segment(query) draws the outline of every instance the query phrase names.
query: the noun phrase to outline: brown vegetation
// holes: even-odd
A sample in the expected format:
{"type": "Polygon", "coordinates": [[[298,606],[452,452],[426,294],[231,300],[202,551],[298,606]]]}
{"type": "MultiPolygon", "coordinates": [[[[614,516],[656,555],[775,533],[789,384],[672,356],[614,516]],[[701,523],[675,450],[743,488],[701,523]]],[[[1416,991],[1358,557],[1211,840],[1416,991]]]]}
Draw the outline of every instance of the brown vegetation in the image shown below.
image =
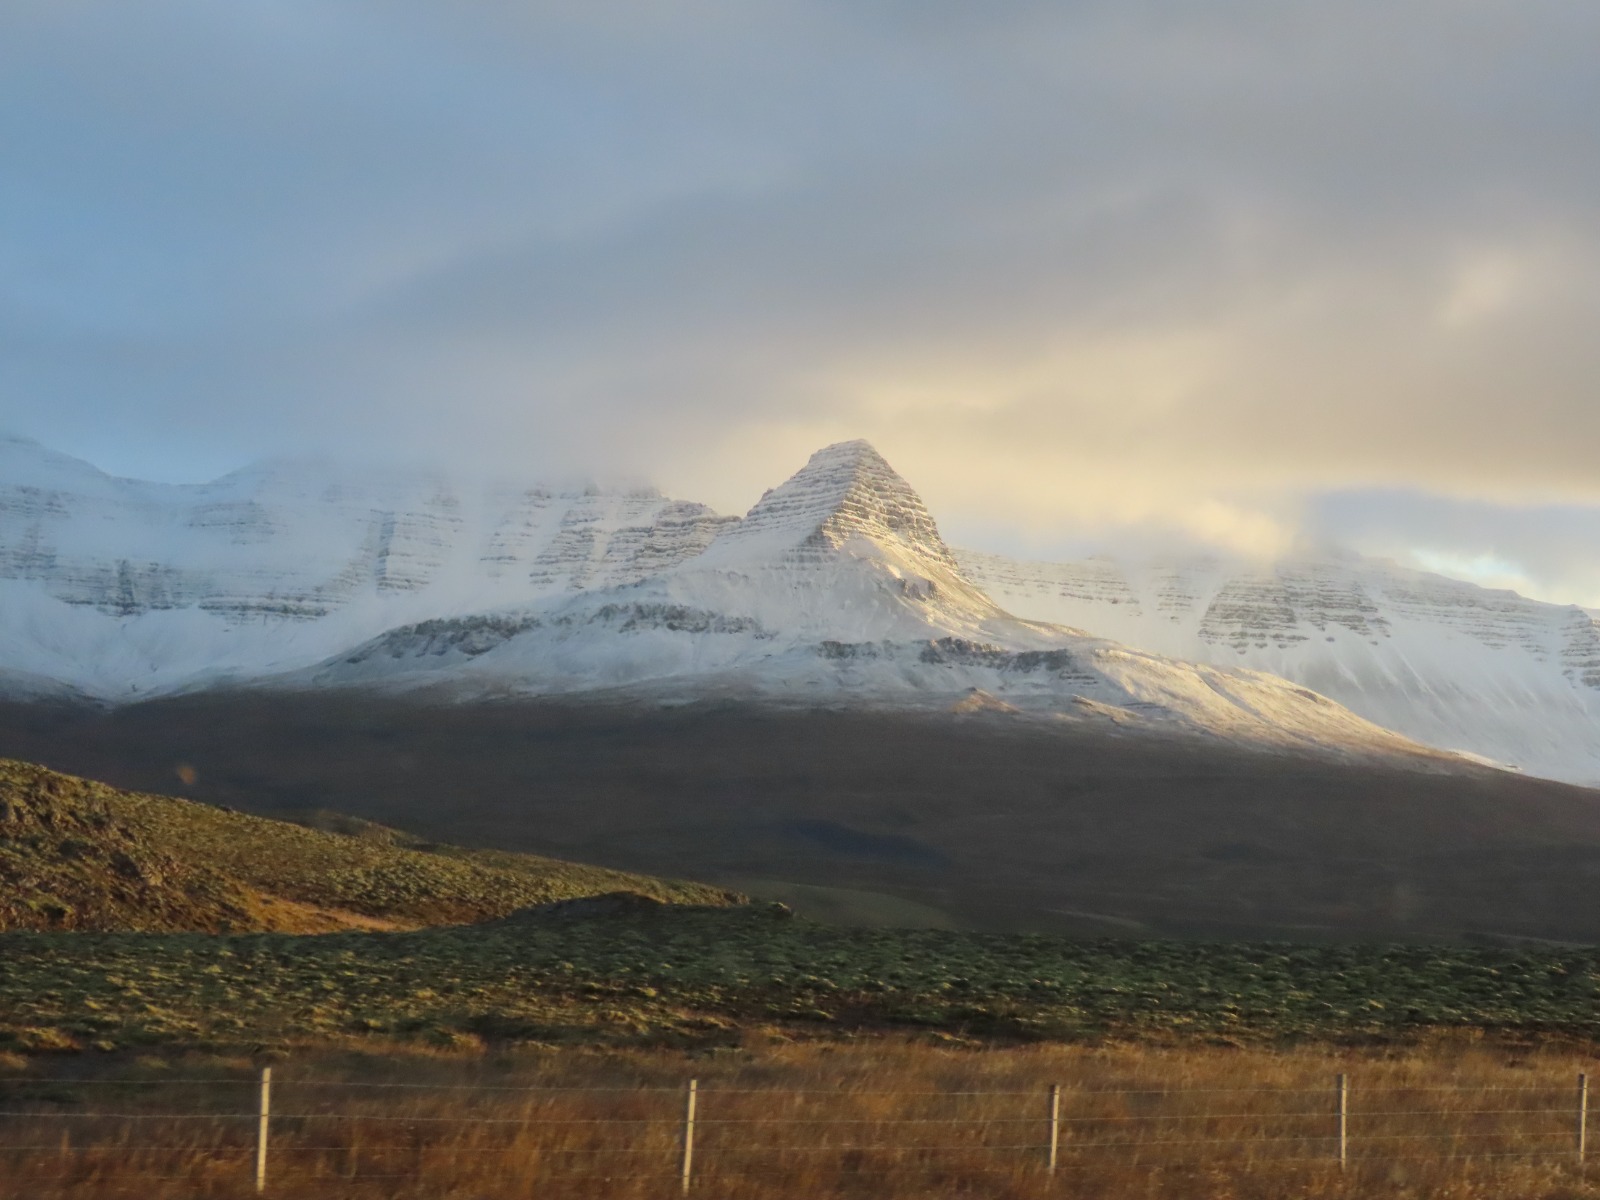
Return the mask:
{"type": "MultiPolygon", "coordinates": [[[[1309,1046],[1290,1051],[1116,1045],[978,1050],[957,1044],[876,1041],[852,1044],[772,1044],[709,1056],[524,1051],[516,1056],[326,1058],[276,1063],[268,1194],[304,1200],[411,1200],[609,1197],[638,1200],[677,1195],[685,1081],[700,1080],[693,1196],[782,1198],[962,1196],[1014,1200],[1067,1196],[1163,1200],[1387,1197],[1552,1200],[1600,1195],[1575,1159],[1575,1077],[1590,1053],[1463,1041],[1384,1052],[1309,1046]],[[1048,1084],[1062,1085],[1061,1167],[1053,1179],[1044,1169],[1048,1084]],[[1334,1077],[1349,1076],[1349,1167],[1337,1166],[1334,1077]]],[[[64,1071],[59,1062],[0,1071],[4,1110],[0,1125],[0,1148],[0,1192],[41,1200],[241,1198],[252,1194],[255,1076],[252,1063],[194,1059],[141,1062],[66,1083],[27,1080],[64,1071]],[[213,1114],[217,1119],[150,1119],[161,1113],[213,1114]]]]}
{"type": "Polygon", "coordinates": [[[310,814],[315,829],[170,797],[126,792],[22,762],[0,759],[0,930],[318,932],[339,929],[395,929],[490,919],[532,905],[626,889],[669,901],[719,905],[739,899],[720,889],[676,883],[540,857],[437,845],[367,822],[328,813],[310,814]]]}

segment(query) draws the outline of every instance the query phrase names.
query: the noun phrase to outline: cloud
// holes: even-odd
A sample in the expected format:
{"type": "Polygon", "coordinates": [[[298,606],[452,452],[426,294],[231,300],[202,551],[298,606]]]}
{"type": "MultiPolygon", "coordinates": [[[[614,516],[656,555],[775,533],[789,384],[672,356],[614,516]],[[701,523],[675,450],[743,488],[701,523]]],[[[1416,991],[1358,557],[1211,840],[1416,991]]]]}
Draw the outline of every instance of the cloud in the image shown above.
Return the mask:
{"type": "MultiPolygon", "coordinates": [[[[1501,6],[1445,0],[1361,0],[1334,6],[1245,0],[851,4],[837,1],[566,4],[157,0],[132,7],[20,1],[0,18],[0,423],[130,472],[196,477],[267,451],[438,456],[502,470],[629,472],[736,511],[828,439],[871,437],[954,529],[1004,529],[1031,545],[1141,529],[1266,553],[1296,535],[1315,497],[1363,490],[1507,507],[1598,504],[1600,177],[1592,137],[1600,8],[1575,0],[1501,6]]],[[[1395,499],[1389,521],[1401,541],[1419,511],[1395,499]]]]}
{"type": "Polygon", "coordinates": [[[1412,491],[1338,491],[1312,498],[1305,507],[1305,527],[1309,536],[1346,545],[1374,556],[1390,558],[1405,565],[1557,602],[1600,608],[1600,560],[1592,550],[1600,536],[1600,505],[1511,505],[1458,499],[1412,491]]]}

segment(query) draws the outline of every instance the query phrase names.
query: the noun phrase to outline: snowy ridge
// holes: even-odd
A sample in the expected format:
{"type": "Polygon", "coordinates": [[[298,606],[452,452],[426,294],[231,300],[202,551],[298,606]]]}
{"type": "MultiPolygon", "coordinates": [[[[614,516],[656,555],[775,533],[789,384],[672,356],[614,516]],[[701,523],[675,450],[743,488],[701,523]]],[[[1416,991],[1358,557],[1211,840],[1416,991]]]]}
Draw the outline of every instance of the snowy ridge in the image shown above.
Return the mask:
{"type": "Polygon", "coordinates": [[[553,615],[461,618],[398,629],[316,670],[284,682],[325,686],[452,687],[461,695],[558,695],[611,690],[658,700],[686,700],[714,695],[809,703],[851,703],[890,707],[971,710],[974,696],[995,702],[992,707],[1143,732],[1209,735],[1251,745],[1350,754],[1424,755],[1423,749],[1308,690],[1266,674],[1185,664],[1063,631],[1053,636],[1019,623],[1029,647],[946,636],[922,640],[812,641],[779,633],[750,619],[680,605],[607,602],[564,606],[553,615]]]}
{"type": "Polygon", "coordinates": [[[1365,717],[1428,744],[1468,752],[1533,773],[1583,783],[1600,782],[1600,628],[1592,614],[1344,553],[1298,558],[1264,566],[1211,559],[1145,563],[1100,558],[1070,563],[1025,562],[964,550],[956,554],[968,574],[1009,609],[1036,619],[1060,622],[1188,660],[1266,670],[1324,694],[1365,717]]]}

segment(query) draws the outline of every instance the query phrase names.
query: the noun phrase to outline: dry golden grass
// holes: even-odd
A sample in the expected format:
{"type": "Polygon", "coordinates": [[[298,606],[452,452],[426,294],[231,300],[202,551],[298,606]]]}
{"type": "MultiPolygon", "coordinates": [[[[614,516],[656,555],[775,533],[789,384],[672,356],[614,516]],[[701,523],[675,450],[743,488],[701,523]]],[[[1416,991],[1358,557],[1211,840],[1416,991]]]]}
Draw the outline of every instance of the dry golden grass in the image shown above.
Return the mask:
{"type": "Polygon", "coordinates": [[[716,887],[663,880],[535,856],[433,844],[392,829],[326,812],[314,814],[315,829],[175,798],[129,792],[0,757],[0,930],[207,932],[252,930],[309,933],[346,929],[393,929],[488,920],[534,905],[625,890],[668,902],[720,905],[743,899],[716,887]]]}
{"type": "MultiPolygon", "coordinates": [[[[1575,1159],[1575,1079],[1590,1055],[1581,1048],[1535,1050],[1462,1041],[1392,1050],[1039,1046],[1011,1049],[877,1041],[771,1045],[692,1058],[665,1053],[523,1052],[510,1059],[417,1056],[289,1061],[276,1064],[269,1195],[305,1200],[493,1200],[598,1197],[638,1200],[676,1195],[685,1080],[700,1080],[694,1195],[707,1197],[974,1198],[1139,1197],[1151,1200],[1268,1200],[1380,1196],[1488,1200],[1600,1196],[1575,1159]],[[1341,1172],[1335,1159],[1334,1076],[1350,1076],[1350,1166],[1341,1172]],[[1053,1178],[1044,1170],[1049,1084],[1062,1085],[1061,1167],[1053,1178]]],[[[123,1065],[108,1073],[45,1083],[63,1064],[0,1065],[0,1112],[0,1131],[1,1194],[40,1200],[253,1196],[254,1083],[248,1062],[185,1061],[123,1065]]]]}

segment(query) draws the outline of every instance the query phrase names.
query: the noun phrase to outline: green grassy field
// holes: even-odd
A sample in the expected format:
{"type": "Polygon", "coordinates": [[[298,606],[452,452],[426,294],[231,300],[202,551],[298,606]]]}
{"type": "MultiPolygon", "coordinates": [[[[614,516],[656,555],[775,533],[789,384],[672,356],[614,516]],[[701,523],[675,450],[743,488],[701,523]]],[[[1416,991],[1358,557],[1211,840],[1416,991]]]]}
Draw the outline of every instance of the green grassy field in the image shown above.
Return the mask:
{"type": "Polygon", "coordinates": [[[155,1046],[254,1047],[398,1041],[447,1046],[529,1043],[727,1045],[752,1028],[793,1027],[821,1034],[914,1029],[989,1039],[1200,1038],[1216,1040],[1402,1038],[1441,1028],[1588,1039],[1600,1034],[1600,951],[1104,941],[928,930],[844,929],[810,923],[774,908],[642,908],[613,916],[528,916],[474,927],[313,936],[12,933],[0,936],[0,1047],[18,1051],[155,1046]]]}

